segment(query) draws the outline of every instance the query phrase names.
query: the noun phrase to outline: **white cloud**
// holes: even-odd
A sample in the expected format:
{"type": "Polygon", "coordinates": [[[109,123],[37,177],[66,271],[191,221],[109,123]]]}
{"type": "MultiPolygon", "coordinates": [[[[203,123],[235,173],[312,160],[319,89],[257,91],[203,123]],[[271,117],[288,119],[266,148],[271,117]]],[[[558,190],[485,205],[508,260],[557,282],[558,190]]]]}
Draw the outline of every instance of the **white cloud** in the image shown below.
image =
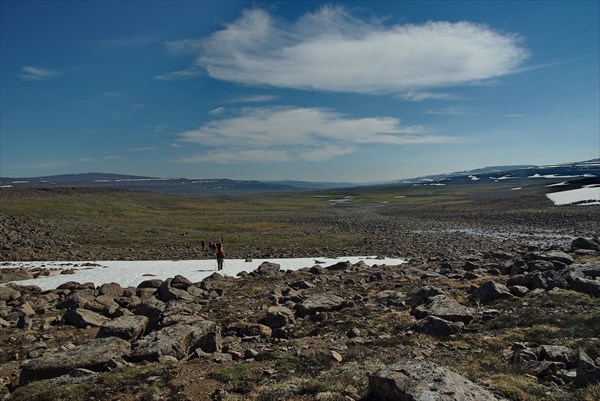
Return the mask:
{"type": "Polygon", "coordinates": [[[204,73],[200,68],[195,67],[191,67],[186,69],[167,73],[158,75],[153,77],[154,80],[166,80],[164,81],[177,80],[186,79],[201,75],[204,73]]]}
{"type": "Polygon", "coordinates": [[[443,143],[454,142],[453,138],[437,135],[431,135],[428,128],[420,125],[405,126],[401,124],[399,119],[391,117],[377,117],[353,118],[327,109],[283,107],[244,108],[236,116],[210,121],[197,129],[180,133],[178,142],[199,144],[209,149],[210,153],[183,159],[187,162],[198,161],[213,161],[228,162],[264,159],[266,154],[272,157],[271,161],[294,160],[324,160],[358,151],[359,145],[374,144],[400,145],[422,143],[443,143]],[[228,151],[223,151],[223,146],[227,146],[228,151]]]}
{"type": "Polygon", "coordinates": [[[62,72],[45,68],[29,66],[25,66],[21,68],[22,73],[20,75],[21,79],[32,80],[49,80],[58,76],[62,72]]]}
{"type": "Polygon", "coordinates": [[[518,118],[525,117],[525,114],[521,114],[514,113],[510,114],[506,114],[505,117],[514,118],[518,118]]]}
{"type": "Polygon", "coordinates": [[[457,99],[457,96],[447,93],[434,92],[424,91],[407,91],[409,92],[395,94],[395,97],[403,100],[415,102],[419,102],[427,100],[452,100],[457,99]]]}
{"type": "Polygon", "coordinates": [[[209,111],[209,114],[212,115],[218,115],[224,113],[226,109],[223,107],[218,107],[209,111]]]}
{"type": "Polygon", "coordinates": [[[472,115],[473,113],[466,111],[459,107],[455,106],[449,106],[438,110],[429,110],[425,111],[426,114],[439,115],[453,115],[457,116],[460,115],[472,115]]]}
{"type": "Polygon", "coordinates": [[[244,96],[236,98],[230,100],[229,103],[253,103],[266,102],[278,99],[280,97],[273,95],[251,95],[247,96],[244,96]]]}
{"type": "Polygon", "coordinates": [[[195,40],[177,42],[169,46],[180,50],[185,48],[199,53],[196,64],[214,78],[245,84],[343,92],[372,93],[404,93],[408,100],[447,96],[419,90],[468,84],[496,78],[517,70],[528,57],[528,52],[521,45],[518,35],[499,32],[486,25],[467,22],[433,22],[387,26],[379,21],[364,20],[352,15],[342,7],[325,6],[311,14],[306,14],[294,23],[277,20],[264,10],[259,9],[245,10],[239,19],[201,41],[195,40]]]}
{"type": "Polygon", "coordinates": [[[130,152],[140,152],[156,150],[156,147],[138,147],[136,148],[132,148],[126,149],[130,152]]]}

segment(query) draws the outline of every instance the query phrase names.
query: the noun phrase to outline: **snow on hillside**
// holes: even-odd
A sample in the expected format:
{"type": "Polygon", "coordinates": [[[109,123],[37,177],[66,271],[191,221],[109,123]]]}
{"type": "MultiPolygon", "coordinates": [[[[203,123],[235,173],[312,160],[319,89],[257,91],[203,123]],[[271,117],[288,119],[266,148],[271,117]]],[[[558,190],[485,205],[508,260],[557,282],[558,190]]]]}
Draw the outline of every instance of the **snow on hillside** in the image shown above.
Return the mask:
{"type": "Polygon", "coordinates": [[[600,204],[600,187],[596,185],[591,185],[578,189],[570,190],[552,193],[546,195],[549,199],[553,201],[555,205],[565,205],[574,203],[578,202],[587,201],[586,205],[593,204],[600,204]]]}

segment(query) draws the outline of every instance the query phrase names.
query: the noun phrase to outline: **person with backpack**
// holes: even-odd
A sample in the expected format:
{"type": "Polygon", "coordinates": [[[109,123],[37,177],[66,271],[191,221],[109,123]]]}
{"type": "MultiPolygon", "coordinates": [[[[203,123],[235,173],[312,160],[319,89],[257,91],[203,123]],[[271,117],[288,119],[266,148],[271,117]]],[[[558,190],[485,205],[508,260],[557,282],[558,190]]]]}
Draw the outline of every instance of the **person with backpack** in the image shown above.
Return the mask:
{"type": "Polygon", "coordinates": [[[217,265],[218,271],[219,271],[223,270],[224,252],[223,246],[221,242],[218,242],[215,247],[215,252],[217,260],[217,265]]]}

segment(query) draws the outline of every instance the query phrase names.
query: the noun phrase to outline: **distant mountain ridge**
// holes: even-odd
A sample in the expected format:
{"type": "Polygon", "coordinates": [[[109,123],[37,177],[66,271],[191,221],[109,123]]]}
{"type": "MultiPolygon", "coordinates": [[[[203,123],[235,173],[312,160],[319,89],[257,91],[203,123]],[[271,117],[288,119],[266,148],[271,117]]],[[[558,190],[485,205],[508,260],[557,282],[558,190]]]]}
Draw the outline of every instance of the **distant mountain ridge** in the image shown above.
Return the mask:
{"type": "Polygon", "coordinates": [[[578,162],[574,162],[552,165],[544,165],[540,166],[532,165],[496,166],[486,167],[472,170],[426,176],[405,180],[400,180],[393,182],[396,184],[449,185],[449,184],[508,181],[521,182],[524,180],[541,179],[564,179],[585,178],[596,179],[600,180],[600,158],[578,162]]]}
{"type": "Polygon", "coordinates": [[[41,188],[64,187],[111,188],[152,191],[176,194],[199,195],[213,195],[217,194],[236,195],[246,194],[305,190],[310,189],[327,189],[335,187],[335,183],[321,183],[299,182],[296,186],[293,181],[267,182],[252,180],[208,179],[166,178],[91,172],[92,173],[69,174],[39,177],[23,178],[0,177],[0,187],[8,188],[12,187],[17,188],[34,187],[41,188]]]}
{"type": "Polygon", "coordinates": [[[495,182],[509,182],[516,185],[535,182],[540,183],[546,182],[553,183],[562,180],[578,180],[584,183],[600,183],[600,158],[586,161],[540,166],[531,165],[493,166],[458,172],[426,176],[384,183],[362,184],[339,182],[316,182],[287,180],[275,181],[212,179],[163,178],[95,172],[89,173],[71,174],[26,178],[18,178],[0,177],[0,188],[18,188],[35,187],[39,188],[68,187],[114,188],[191,195],[235,195],[314,190],[322,190],[374,186],[439,185],[473,184],[495,182]]]}

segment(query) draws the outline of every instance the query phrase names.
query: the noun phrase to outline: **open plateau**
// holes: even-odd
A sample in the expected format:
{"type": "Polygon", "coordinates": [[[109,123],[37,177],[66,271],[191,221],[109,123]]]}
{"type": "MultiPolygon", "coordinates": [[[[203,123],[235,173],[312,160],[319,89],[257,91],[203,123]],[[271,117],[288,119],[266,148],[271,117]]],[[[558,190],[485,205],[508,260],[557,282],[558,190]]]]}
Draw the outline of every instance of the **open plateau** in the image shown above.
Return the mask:
{"type": "Polygon", "coordinates": [[[338,401],[435,400],[592,401],[600,398],[600,162],[594,161],[542,167],[531,166],[466,172],[366,186],[311,185],[240,183],[230,192],[222,192],[217,179],[206,192],[189,191],[192,181],[171,183],[172,190],[161,190],[138,178],[93,178],[97,185],[81,183],[57,185],[46,179],[2,179],[0,202],[0,400],[186,400],[327,400],[338,401]],[[208,247],[208,241],[223,241],[225,256],[223,271],[216,271],[217,262],[208,247]],[[125,182],[144,182],[144,187],[124,187],[125,182]]]}

